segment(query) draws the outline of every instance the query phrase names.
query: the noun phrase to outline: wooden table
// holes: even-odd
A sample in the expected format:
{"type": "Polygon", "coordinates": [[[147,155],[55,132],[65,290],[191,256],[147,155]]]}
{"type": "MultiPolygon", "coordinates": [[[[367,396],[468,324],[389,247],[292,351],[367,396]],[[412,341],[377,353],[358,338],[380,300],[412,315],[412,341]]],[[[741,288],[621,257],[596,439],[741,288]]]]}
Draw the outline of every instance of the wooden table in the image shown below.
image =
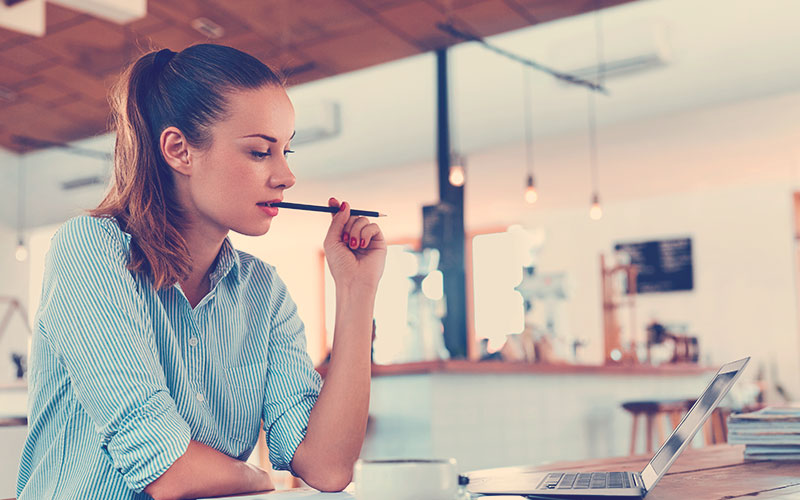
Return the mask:
{"type": "MultiPolygon", "coordinates": [[[[668,472],[646,497],[646,500],[685,500],[780,499],[800,499],[800,461],[767,461],[743,460],[744,445],[735,446],[724,444],[684,451],[668,472]]],[[[544,471],[641,471],[650,460],[651,456],[634,456],[574,462],[561,462],[545,466],[513,468],[521,472],[544,471]]],[[[499,469],[506,471],[512,468],[499,469]]]]}
{"type": "MultiPolygon", "coordinates": [[[[703,448],[686,450],[648,496],[645,500],[725,500],[744,499],[753,500],[772,499],[795,500],[800,499],[800,462],[755,461],[743,459],[743,446],[717,445],[703,448]]],[[[650,457],[637,456],[573,462],[555,463],[547,466],[514,468],[523,471],[545,471],[549,470],[570,471],[608,471],[641,470],[648,462],[650,457]]],[[[351,498],[348,494],[333,495],[321,494],[303,497],[304,499],[351,498]]],[[[308,489],[286,490],[280,493],[308,491],[308,489]]],[[[275,492],[263,492],[269,497],[275,492]]],[[[278,498],[284,495],[274,494],[278,498]]],[[[489,500],[493,497],[481,497],[489,500]]]]}

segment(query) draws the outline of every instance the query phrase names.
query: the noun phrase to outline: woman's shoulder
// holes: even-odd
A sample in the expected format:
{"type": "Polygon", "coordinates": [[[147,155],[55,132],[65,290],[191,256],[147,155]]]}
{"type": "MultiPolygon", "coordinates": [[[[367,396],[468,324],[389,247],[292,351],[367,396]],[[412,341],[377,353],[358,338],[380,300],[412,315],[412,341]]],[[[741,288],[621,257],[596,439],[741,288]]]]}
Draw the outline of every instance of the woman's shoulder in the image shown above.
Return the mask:
{"type": "Polygon", "coordinates": [[[57,249],[98,248],[116,247],[126,251],[130,241],[130,235],[122,231],[113,217],[109,216],[102,216],[98,217],[87,215],[79,215],[69,219],[60,226],[53,236],[51,242],[52,247],[57,249]]]}
{"type": "Polygon", "coordinates": [[[276,268],[272,265],[257,257],[241,250],[236,250],[239,257],[240,269],[241,276],[247,277],[248,281],[253,284],[260,286],[273,284],[277,281],[282,282],[276,268]]]}

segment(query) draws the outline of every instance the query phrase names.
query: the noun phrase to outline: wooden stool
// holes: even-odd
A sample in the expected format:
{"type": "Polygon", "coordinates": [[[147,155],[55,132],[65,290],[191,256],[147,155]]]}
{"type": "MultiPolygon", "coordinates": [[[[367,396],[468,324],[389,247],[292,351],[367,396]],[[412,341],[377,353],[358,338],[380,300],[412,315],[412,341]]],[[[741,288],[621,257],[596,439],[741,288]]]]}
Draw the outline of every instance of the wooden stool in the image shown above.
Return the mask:
{"type": "Polygon", "coordinates": [[[633,421],[630,450],[630,455],[636,455],[636,445],[638,430],[638,416],[643,415],[646,420],[646,428],[645,443],[646,453],[651,454],[653,451],[653,444],[654,432],[657,433],[658,443],[659,447],[665,440],[663,428],[658,419],[665,415],[669,417],[670,424],[673,430],[678,425],[687,408],[687,400],[651,400],[649,401],[631,401],[623,403],[622,407],[632,414],[633,421]]]}
{"type": "MultiPolygon", "coordinates": [[[[702,430],[704,445],[722,444],[727,442],[727,418],[731,411],[729,408],[717,407],[703,425],[702,430]]],[[[686,400],[686,412],[695,404],[695,399],[686,400]]]]}

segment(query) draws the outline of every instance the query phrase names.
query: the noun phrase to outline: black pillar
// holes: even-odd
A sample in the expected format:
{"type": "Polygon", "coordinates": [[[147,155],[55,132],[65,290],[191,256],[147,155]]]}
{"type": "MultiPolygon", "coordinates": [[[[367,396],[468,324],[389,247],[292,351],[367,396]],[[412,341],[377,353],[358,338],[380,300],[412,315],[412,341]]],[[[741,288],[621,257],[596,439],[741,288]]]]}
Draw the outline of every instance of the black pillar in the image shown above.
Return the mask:
{"type": "Polygon", "coordinates": [[[447,53],[446,49],[438,49],[436,53],[437,75],[437,143],[438,175],[440,199],[439,212],[441,219],[438,236],[440,256],[439,268],[443,274],[443,285],[446,303],[446,314],[443,320],[445,345],[452,358],[467,358],[465,255],[464,206],[464,187],[453,186],[449,181],[449,171],[451,163],[451,153],[449,123],[449,107],[447,53]]]}

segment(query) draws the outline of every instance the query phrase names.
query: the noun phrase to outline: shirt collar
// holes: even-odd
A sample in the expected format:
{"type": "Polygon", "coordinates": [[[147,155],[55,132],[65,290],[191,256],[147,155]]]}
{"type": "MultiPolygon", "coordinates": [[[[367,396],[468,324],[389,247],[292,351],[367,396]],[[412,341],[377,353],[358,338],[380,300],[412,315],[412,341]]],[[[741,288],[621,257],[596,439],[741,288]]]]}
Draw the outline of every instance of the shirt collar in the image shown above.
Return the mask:
{"type": "Polygon", "coordinates": [[[229,236],[226,236],[223,242],[218,255],[216,267],[210,276],[211,286],[212,288],[220,281],[230,273],[232,278],[238,282],[239,270],[241,264],[239,254],[234,248],[230,240],[229,236]]]}

